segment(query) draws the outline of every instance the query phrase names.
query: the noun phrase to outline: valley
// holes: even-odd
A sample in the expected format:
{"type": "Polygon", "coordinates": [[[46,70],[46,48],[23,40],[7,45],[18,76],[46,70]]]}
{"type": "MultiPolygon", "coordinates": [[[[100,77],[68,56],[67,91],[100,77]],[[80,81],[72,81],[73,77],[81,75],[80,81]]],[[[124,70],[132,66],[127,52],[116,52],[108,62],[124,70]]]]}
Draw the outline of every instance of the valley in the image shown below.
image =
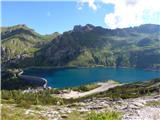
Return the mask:
{"type": "Polygon", "coordinates": [[[2,27],[1,36],[2,34],[2,44],[1,48],[2,52],[2,88],[1,92],[2,96],[2,119],[6,120],[10,119],[21,120],[21,119],[28,120],[81,120],[98,120],[103,116],[105,120],[140,120],[143,118],[153,120],[159,118],[160,106],[159,102],[160,100],[160,82],[159,78],[160,62],[160,38],[159,40],[160,25],[150,24],[146,24],[134,27],[119,29],[106,29],[99,26],[94,26],[90,24],[83,26],[76,26],[71,30],[67,31],[62,34],[56,32],[49,35],[41,35],[25,25],[18,25],[10,27],[2,27]],[[45,81],[38,81],[44,77],[45,81]],[[20,75],[20,74],[24,70],[24,74],[20,75]],[[47,81],[47,86],[43,86],[47,81]],[[26,73],[27,68],[30,72],[26,73]],[[112,79],[116,81],[107,81],[112,79]],[[36,72],[35,68],[39,68],[36,72]],[[11,113],[10,115],[6,113],[11,113]]]}

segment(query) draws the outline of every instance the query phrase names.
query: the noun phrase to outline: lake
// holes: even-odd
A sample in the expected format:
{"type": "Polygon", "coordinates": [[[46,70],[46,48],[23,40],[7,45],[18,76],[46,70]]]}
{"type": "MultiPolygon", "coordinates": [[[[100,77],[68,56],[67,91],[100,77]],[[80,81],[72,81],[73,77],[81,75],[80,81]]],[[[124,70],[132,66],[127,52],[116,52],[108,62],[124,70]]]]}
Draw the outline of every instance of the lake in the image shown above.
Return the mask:
{"type": "Polygon", "coordinates": [[[121,83],[127,83],[131,82],[149,80],[155,78],[160,77],[160,72],[158,71],[147,71],[142,69],[128,68],[117,68],[99,67],[95,67],[91,68],[55,68],[49,69],[31,68],[23,71],[25,75],[30,75],[42,77],[48,80],[48,86],[50,86],[54,88],[61,88],[77,86],[83,85],[96,82],[107,80],[113,80],[117,81],[121,83]]]}

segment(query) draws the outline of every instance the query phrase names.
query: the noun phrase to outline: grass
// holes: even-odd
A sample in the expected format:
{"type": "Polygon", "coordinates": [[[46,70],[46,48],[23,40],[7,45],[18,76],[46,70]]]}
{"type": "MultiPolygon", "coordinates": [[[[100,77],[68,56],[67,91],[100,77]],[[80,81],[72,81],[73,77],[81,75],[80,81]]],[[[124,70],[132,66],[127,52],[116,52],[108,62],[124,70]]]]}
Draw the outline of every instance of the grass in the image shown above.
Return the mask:
{"type": "MultiPolygon", "coordinates": [[[[2,107],[2,120],[48,120],[47,116],[44,116],[46,115],[42,113],[46,110],[41,106],[41,107],[36,106],[32,106],[30,109],[32,112],[27,113],[26,111],[29,109],[25,109],[20,107],[18,107],[15,105],[7,104],[3,104],[2,107]]],[[[107,112],[97,113],[93,111],[91,113],[87,112],[72,111],[74,112],[63,114],[61,114],[62,120],[121,120],[122,113],[114,111],[107,112]]],[[[47,109],[49,107],[48,105],[47,109]]]]}
{"type": "Polygon", "coordinates": [[[160,106],[160,101],[150,101],[149,103],[148,101],[146,105],[149,106],[160,106]]]}
{"type": "Polygon", "coordinates": [[[2,115],[1,116],[2,120],[46,120],[48,119],[40,114],[25,114],[26,109],[21,108],[12,106],[11,105],[7,106],[9,105],[2,105],[1,112],[2,110],[2,115]]]}
{"type": "Polygon", "coordinates": [[[97,113],[93,111],[90,113],[81,113],[77,111],[75,111],[71,113],[66,117],[65,115],[66,118],[63,118],[63,120],[121,120],[121,114],[122,113],[113,111],[107,112],[97,113]]]}
{"type": "Polygon", "coordinates": [[[92,83],[94,84],[89,84],[76,87],[70,88],[70,89],[75,91],[84,92],[92,90],[101,86],[96,83],[92,83]]]}
{"type": "Polygon", "coordinates": [[[87,119],[85,120],[121,120],[121,113],[113,111],[111,112],[107,112],[97,113],[93,112],[89,114],[87,119]]]}
{"type": "MultiPolygon", "coordinates": [[[[67,88],[62,89],[62,90],[67,89],[76,91],[80,92],[84,92],[92,90],[97,88],[101,86],[102,85],[100,85],[97,83],[92,83],[88,84],[75,87],[67,88]]],[[[106,80],[101,82],[112,82],[116,84],[120,84],[118,82],[111,80],[106,80]]],[[[58,91],[56,92],[60,91],[57,89],[53,91],[58,91]]]]}
{"type": "Polygon", "coordinates": [[[20,90],[2,90],[2,104],[6,103],[9,104],[17,104],[18,107],[29,108],[31,104],[32,105],[54,105],[59,104],[59,105],[63,104],[63,100],[62,99],[55,96],[52,96],[48,90],[40,91],[36,93],[24,93],[20,90]]]}
{"type": "Polygon", "coordinates": [[[110,89],[107,91],[96,94],[94,94],[87,96],[83,98],[79,98],[79,100],[83,100],[87,98],[94,98],[109,97],[113,99],[122,98],[122,99],[135,98],[140,97],[146,95],[151,95],[153,93],[158,93],[160,91],[159,87],[160,89],[159,83],[160,85],[160,78],[157,78],[150,81],[142,82],[138,82],[127,84],[123,84],[125,85],[115,87],[110,89]]]}
{"type": "MultiPolygon", "coordinates": [[[[16,104],[20,107],[28,108],[31,105],[55,105],[60,104],[58,105],[68,104],[76,102],[82,101],[89,98],[98,98],[109,97],[114,100],[121,98],[123,99],[134,98],[143,96],[147,95],[151,95],[151,94],[160,92],[160,78],[158,78],[150,81],[144,82],[139,82],[127,84],[113,88],[112,88],[107,91],[90,95],[81,98],[75,99],[63,99],[55,96],[55,95],[52,94],[60,91],[59,90],[55,90],[53,89],[40,91],[36,93],[24,93],[20,90],[2,90],[2,103],[12,104],[16,104]]],[[[88,85],[81,87],[77,88],[73,88],[76,89],[79,91],[87,91],[93,89],[97,87],[98,86],[94,84],[92,85],[88,85]]]]}
{"type": "MultiPolygon", "coordinates": [[[[87,116],[87,114],[85,113],[81,113],[77,111],[75,111],[71,112],[70,115],[69,113],[65,119],[65,117],[61,117],[64,119],[62,120],[86,120],[87,116]]],[[[62,114],[62,116],[63,116],[63,115],[62,114]]]]}

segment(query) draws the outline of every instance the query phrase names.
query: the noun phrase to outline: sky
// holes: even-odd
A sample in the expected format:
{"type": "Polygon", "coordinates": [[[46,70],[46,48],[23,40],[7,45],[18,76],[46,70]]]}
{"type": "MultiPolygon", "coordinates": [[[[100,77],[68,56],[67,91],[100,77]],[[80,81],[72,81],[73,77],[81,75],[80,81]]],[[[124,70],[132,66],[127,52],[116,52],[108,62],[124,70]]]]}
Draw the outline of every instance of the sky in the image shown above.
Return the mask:
{"type": "Polygon", "coordinates": [[[11,26],[19,24],[25,24],[31,28],[35,29],[36,32],[43,34],[50,34],[54,32],[58,32],[62,33],[69,30],[73,29],[73,25],[79,25],[92,24],[96,26],[101,26],[107,28],[113,29],[118,28],[124,28],[132,26],[135,26],[148,23],[160,24],[160,10],[159,6],[160,4],[160,0],[77,0],[79,1],[73,0],[72,1],[64,0],[57,1],[51,0],[46,1],[40,0],[30,0],[26,1],[16,0],[17,1],[11,0],[3,0],[1,4],[1,26],[11,26]]]}

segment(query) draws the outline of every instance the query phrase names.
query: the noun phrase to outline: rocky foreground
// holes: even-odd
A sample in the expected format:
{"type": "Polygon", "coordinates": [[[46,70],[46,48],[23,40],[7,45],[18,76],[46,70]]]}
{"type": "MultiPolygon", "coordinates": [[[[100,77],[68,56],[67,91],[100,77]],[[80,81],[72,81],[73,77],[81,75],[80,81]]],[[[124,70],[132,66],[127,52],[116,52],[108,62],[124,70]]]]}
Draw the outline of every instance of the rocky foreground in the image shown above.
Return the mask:
{"type": "MultiPolygon", "coordinates": [[[[80,112],[78,113],[82,114],[93,111],[99,112],[116,111],[121,112],[122,114],[122,120],[159,120],[160,118],[160,95],[152,95],[154,96],[149,96],[131,99],[121,100],[123,99],[115,100],[114,101],[108,98],[89,99],[82,101],[84,102],[79,102],[67,105],[60,106],[56,105],[52,106],[32,106],[31,108],[27,109],[23,109],[23,114],[28,116],[30,115],[34,115],[44,117],[48,120],[67,120],[68,116],[75,111],[80,112]]],[[[14,109],[15,106],[13,105],[7,105],[4,107],[9,107],[9,109],[14,109]]],[[[77,120],[78,120],[78,117],[81,117],[77,115],[77,120]]]]}
{"type": "MultiPolygon", "coordinates": [[[[67,95],[71,93],[60,93],[67,90],[63,90],[57,91],[52,89],[44,90],[36,91],[38,90],[12,91],[2,91],[2,98],[3,102],[2,109],[2,117],[6,120],[64,120],[91,120],[87,117],[91,114],[96,114],[94,112],[102,114],[105,113],[105,114],[114,113],[111,117],[118,115],[118,117],[113,120],[160,120],[160,83],[159,79],[154,79],[150,81],[139,82],[128,84],[120,85],[116,86],[118,87],[110,88],[118,84],[116,84],[111,81],[105,83],[95,88],[95,86],[89,87],[91,90],[85,92],[80,88],[75,89],[73,88],[68,91],[78,90],[79,95],[91,95],[89,96],[80,96],[82,97],[74,100],[72,96],[68,97],[71,99],[64,99],[64,97],[61,98],[56,96],[56,94],[67,95]],[[109,87],[110,89],[106,91],[109,87]],[[118,118],[121,117],[121,119],[118,118]]],[[[111,120],[108,117],[107,120],[111,120]]],[[[100,120],[98,119],[92,119],[95,120],[100,120]]]]}

